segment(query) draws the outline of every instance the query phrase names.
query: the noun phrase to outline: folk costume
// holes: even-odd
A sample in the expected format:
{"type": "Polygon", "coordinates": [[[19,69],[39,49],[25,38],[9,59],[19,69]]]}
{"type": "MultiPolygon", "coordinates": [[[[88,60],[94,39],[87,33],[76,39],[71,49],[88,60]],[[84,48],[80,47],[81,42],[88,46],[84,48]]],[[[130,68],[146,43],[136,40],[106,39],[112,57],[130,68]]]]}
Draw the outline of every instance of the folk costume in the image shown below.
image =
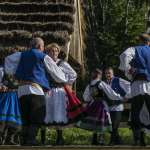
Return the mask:
{"type": "MultiPolygon", "coordinates": [[[[111,133],[111,140],[109,144],[109,146],[118,145],[118,144],[122,144],[121,138],[118,132],[118,130],[119,124],[121,120],[122,112],[124,109],[123,102],[121,101],[116,100],[115,102],[115,100],[111,100],[111,97],[110,100],[106,94],[105,95],[105,100],[107,101],[109,108],[112,124],[113,131],[111,133]]],[[[116,93],[121,95],[122,97],[126,96],[127,100],[129,98],[128,95],[130,92],[130,82],[129,82],[118,77],[116,77],[114,76],[111,81],[105,80],[105,83],[113,89],[116,93]]]]}
{"type": "Polygon", "coordinates": [[[0,68],[0,86],[3,85],[7,87],[8,88],[6,92],[0,92],[0,123],[5,125],[5,128],[2,135],[2,140],[1,145],[16,145],[18,144],[12,141],[12,140],[17,132],[17,129],[15,128],[21,129],[22,124],[20,112],[20,109],[18,95],[18,83],[19,83],[17,79],[16,79],[11,75],[7,75],[5,72],[4,66],[3,64],[0,68]],[[8,129],[8,132],[5,130],[8,129]]]}
{"type": "MultiPolygon", "coordinates": [[[[108,132],[112,131],[112,124],[111,120],[110,113],[108,106],[105,100],[104,101],[103,91],[110,98],[116,100],[118,99],[118,101],[122,100],[122,96],[121,98],[120,94],[116,94],[107,84],[98,78],[97,78],[94,80],[87,86],[83,95],[84,100],[87,102],[89,102],[86,107],[86,109],[89,113],[91,115],[87,117],[78,122],[79,123],[73,124],[83,129],[87,130],[100,132],[100,131],[104,132],[108,132]],[[94,101],[90,101],[89,96],[91,93],[94,99],[92,100],[94,101]]],[[[96,138],[94,134],[93,135],[92,145],[103,145],[102,138],[100,134],[100,140],[98,144],[97,142],[97,136],[96,138]],[[94,141],[95,139],[96,141],[94,141]]]]}
{"type": "Polygon", "coordinates": [[[22,141],[21,145],[35,145],[42,146],[35,139],[37,135],[39,129],[43,123],[46,113],[45,101],[44,92],[50,89],[49,84],[49,74],[58,82],[65,82],[68,80],[68,76],[64,74],[61,70],[47,54],[41,53],[38,49],[34,48],[33,48],[28,51],[23,52],[19,52],[10,56],[6,57],[5,62],[5,70],[7,74],[15,74],[16,79],[20,79],[18,91],[18,95],[20,104],[21,117],[22,123],[22,134],[21,132],[22,141]]]}
{"type": "MultiPolygon", "coordinates": [[[[89,114],[81,103],[65,86],[65,85],[69,85],[73,83],[76,80],[77,76],[76,72],[74,71],[68,63],[61,60],[62,59],[57,59],[55,62],[63,72],[65,74],[68,76],[68,80],[67,82],[57,83],[51,76],[50,79],[50,87],[51,87],[49,91],[45,92],[46,106],[46,116],[44,122],[44,126],[65,126],[77,122],[83,118],[88,116],[89,114]]],[[[57,130],[58,136],[59,139],[59,133],[58,132],[62,132],[61,130],[57,130]]],[[[60,140],[58,139],[57,139],[58,142],[60,140]]],[[[45,135],[46,134],[42,135],[45,136],[45,135]]]]}
{"type": "Polygon", "coordinates": [[[134,142],[133,146],[138,145],[139,145],[140,137],[141,122],[139,116],[144,103],[144,101],[148,109],[149,112],[150,108],[150,58],[150,49],[148,45],[146,44],[141,45],[143,46],[133,47],[129,48],[120,55],[120,59],[121,63],[118,69],[125,70],[125,75],[129,78],[131,79],[131,95],[130,93],[131,101],[131,126],[133,133],[134,138],[134,142]],[[136,68],[138,68],[136,72],[131,77],[128,73],[131,67],[129,63],[130,63],[136,68]]]}

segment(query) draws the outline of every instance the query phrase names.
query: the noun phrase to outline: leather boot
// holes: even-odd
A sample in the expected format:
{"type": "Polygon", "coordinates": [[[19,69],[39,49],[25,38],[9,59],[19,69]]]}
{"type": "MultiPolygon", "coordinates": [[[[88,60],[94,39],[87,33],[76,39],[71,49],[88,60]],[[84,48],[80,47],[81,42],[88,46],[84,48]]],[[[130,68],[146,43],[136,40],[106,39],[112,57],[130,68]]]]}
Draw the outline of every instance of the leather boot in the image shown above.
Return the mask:
{"type": "Polygon", "coordinates": [[[17,132],[16,128],[15,130],[10,128],[8,128],[8,132],[5,140],[4,145],[19,145],[11,140],[15,137],[14,136],[17,132]]]}
{"type": "Polygon", "coordinates": [[[29,126],[22,126],[21,134],[20,143],[21,146],[25,146],[26,145],[26,141],[29,128],[29,126]]]}
{"type": "Polygon", "coordinates": [[[121,145],[122,143],[121,137],[120,136],[118,132],[116,134],[116,143],[117,145],[121,145]]]}
{"type": "Polygon", "coordinates": [[[91,144],[94,145],[98,145],[97,137],[97,133],[95,134],[93,134],[93,138],[91,144]]]}
{"type": "Polygon", "coordinates": [[[104,134],[100,134],[99,136],[99,140],[98,145],[102,146],[106,146],[103,142],[103,140],[104,134]]]}
{"type": "Polygon", "coordinates": [[[43,144],[39,143],[36,139],[37,133],[38,135],[39,127],[32,125],[31,125],[29,129],[26,142],[26,146],[43,146],[43,144]]]}
{"type": "Polygon", "coordinates": [[[41,142],[44,146],[45,144],[45,134],[46,130],[41,130],[41,142]]]}
{"type": "Polygon", "coordinates": [[[142,146],[146,146],[146,144],[144,140],[144,131],[140,131],[140,145],[142,146]]]}
{"type": "Polygon", "coordinates": [[[134,143],[133,142],[132,146],[140,146],[140,130],[134,130],[133,128],[132,133],[133,131],[134,143]]]}
{"type": "Polygon", "coordinates": [[[57,130],[58,137],[56,143],[53,145],[51,146],[60,146],[64,145],[64,140],[62,134],[62,130],[57,130]]]}
{"type": "Polygon", "coordinates": [[[109,144],[107,145],[110,146],[115,146],[116,144],[116,132],[112,132],[111,135],[111,140],[109,144]]]}
{"type": "Polygon", "coordinates": [[[4,129],[2,135],[2,140],[0,145],[4,145],[5,143],[6,138],[7,134],[7,130],[5,129],[4,129]]]}
{"type": "Polygon", "coordinates": [[[14,142],[18,144],[19,144],[18,135],[18,131],[14,136],[14,142]]]}
{"type": "Polygon", "coordinates": [[[2,144],[3,138],[3,132],[0,132],[0,145],[4,145],[2,144]]]}

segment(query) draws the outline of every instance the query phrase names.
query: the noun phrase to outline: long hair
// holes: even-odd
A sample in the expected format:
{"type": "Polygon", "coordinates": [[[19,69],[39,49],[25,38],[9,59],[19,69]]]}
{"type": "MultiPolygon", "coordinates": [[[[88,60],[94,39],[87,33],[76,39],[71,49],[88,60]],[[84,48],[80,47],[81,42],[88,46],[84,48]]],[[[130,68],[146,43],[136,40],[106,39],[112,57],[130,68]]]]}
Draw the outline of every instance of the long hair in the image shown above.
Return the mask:
{"type": "Polygon", "coordinates": [[[93,79],[97,78],[98,73],[100,75],[102,75],[102,70],[97,68],[95,69],[94,69],[92,73],[92,77],[91,80],[95,80],[93,79]]]}

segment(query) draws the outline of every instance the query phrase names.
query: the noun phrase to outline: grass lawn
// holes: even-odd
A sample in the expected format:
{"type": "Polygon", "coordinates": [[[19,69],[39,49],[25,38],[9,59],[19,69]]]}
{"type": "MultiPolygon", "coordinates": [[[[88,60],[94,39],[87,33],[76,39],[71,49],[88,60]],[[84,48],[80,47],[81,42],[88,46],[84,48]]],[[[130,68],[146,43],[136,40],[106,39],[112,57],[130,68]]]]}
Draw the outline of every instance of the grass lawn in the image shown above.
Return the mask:
{"type": "MultiPolygon", "coordinates": [[[[63,136],[65,141],[65,145],[91,145],[92,133],[92,132],[77,128],[64,128],[63,131],[63,136]]],[[[121,140],[122,138],[123,145],[131,145],[133,142],[133,138],[132,131],[127,128],[119,128],[119,133],[121,136],[121,140]]],[[[47,129],[46,132],[46,145],[51,145],[55,143],[57,136],[57,134],[55,130],[53,129],[47,129]]],[[[106,132],[105,131],[104,142],[106,144],[108,144],[110,140],[110,134],[106,132]]],[[[150,136],[148,133],[147,136],[147,144],[150,145],[150,136]]],[[[40,130],[39,133],[37,137],[37,139],[39,142],[41,138],[40,135],[40,130]]]]}

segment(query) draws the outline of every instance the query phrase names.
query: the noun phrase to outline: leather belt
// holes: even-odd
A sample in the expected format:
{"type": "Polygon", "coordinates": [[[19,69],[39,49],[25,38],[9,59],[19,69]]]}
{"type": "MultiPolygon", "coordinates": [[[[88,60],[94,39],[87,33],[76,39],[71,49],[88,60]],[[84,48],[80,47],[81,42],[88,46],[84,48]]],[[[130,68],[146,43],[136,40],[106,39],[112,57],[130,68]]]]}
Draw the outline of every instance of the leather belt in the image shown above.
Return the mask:
{"type": "Polygon", "coordinates": [[[115,106],[116,105],[114,100],[108,99],[107,103],[109,107],[110,106],[115,106]]]}
{"type": "Polygon", "coordinates": [[[133,80],[134,81],[141,80],[148,81],[145,74],[144,73],[141,73],[137,74],[133,80]]]}
{"type": "Polygon", "coordinates": [[[42,87],[42,86],[36,83],[29,81],[25,81],[20,79],[19,84],[19,86],[26,85],[33,85],[39,87],[43,88],[42,87]]]}

